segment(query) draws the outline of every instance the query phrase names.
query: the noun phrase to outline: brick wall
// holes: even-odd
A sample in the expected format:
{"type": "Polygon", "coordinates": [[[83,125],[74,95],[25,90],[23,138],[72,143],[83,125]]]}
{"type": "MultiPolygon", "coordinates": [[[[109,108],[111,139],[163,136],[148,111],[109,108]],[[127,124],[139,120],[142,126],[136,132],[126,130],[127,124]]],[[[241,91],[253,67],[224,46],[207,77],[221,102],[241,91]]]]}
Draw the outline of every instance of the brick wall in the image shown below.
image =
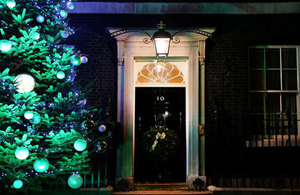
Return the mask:
{"type": "Polygon", "coordinates": [[[70,25],[76,28],[76,34],[72,36],[68,42],[74,45],[89,57],[89,62],[80,66],[78,78],[82,80],[90,80],[95,79],[95,85],[88,101],[96,106],[101,105],[105,107],[111,98],[112,115],[114,120],[116,115],[117,79],[116,42],[108,36],[105,27],[155,27],[160,20],[164,20],[168,27],[216,27],[215,37],[207,41],[206,60],[206,140],[206,163],[208,175],[244,174],[253,172],[253,170],[265,170],[270,163],[267,158],[272,159],[274,151],[263,152],[259,151],[251,151],[245,148],[245,136],[248,130],[248,63],[248,47],[256,45],[282,45],[295,45],[300,44],[300,30],[299,15],[266,16],[268,15],[248,16],[201,15],[197,16],[181,15],[102,15],[71,15],[70,25]],[[261,164],[255,161],[260,158],[261,164]]]}

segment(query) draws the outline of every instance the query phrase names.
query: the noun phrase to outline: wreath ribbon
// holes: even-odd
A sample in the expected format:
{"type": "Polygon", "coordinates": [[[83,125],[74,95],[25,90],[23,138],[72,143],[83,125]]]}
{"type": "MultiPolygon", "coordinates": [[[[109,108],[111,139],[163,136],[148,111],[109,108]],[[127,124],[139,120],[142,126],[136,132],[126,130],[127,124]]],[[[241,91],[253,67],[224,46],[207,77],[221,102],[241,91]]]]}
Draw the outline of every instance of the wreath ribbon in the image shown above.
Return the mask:
{"type": "Polygon", "coordinates": [[[156,135],[156,138],[151,148],[152,151],[155,150],[156,147],[158,143],[158,140],[162,140],[165,139],[166,135],[163,131],[163,133],[159,133],[159,131],[156,135]]]}

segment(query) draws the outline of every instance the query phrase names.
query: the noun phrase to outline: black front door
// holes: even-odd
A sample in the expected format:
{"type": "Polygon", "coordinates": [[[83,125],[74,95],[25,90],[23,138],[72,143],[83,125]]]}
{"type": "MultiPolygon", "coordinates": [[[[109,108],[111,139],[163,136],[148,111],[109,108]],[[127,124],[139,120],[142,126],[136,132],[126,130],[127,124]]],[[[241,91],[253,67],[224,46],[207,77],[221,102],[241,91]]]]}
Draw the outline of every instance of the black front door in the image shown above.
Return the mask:
{"type": "Polygon", "coordinates": [[[135,182],[185,182],[186,164],[186,147],[185,143],[186,137],[185,132],[185,88],[157,87],[138,87],[136,90],[136,95],[135,126],[135,151],[134,174],[134,178],[135,182]]]}

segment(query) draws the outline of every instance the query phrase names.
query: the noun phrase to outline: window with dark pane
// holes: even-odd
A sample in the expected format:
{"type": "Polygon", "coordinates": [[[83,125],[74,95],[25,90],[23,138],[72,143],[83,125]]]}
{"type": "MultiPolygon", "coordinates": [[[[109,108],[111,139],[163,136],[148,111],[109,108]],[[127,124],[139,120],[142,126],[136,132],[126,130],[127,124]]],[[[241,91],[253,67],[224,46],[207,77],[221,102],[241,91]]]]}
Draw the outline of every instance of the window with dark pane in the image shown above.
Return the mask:
{"type": "Polygon", "coordinates": [[[282,67],[285,68],[295,68],[297,67],[296,56],[296,48],[282,48],[282,67]]]}
{"type": "Polygon", "coordinates": [[[283,90],[297,90],[297,70],[284,70],[282,71],[283,83],[283,90]]]}
{"type": "Polygon", "coordinates": [[[253,133],[260,136],[281,135],[298,135],[297,112],[297,101],[299,92],[298,81],[297,48],[277,47],[261,47],[259,48],[249,48],[249,74],[250,97],[249,108],[251,115],[251,123],[253,127],[251,127],[253,133]]]}
{"type": "Polygon", "coordinates": [[[265,49],[266,61],[266,68],[278,68],[279,70],[280,66],[280,49],[278,48],[267,48],[265,49]]]}
{"type": "Polygon", "coordinates": [[[267,90],[280,90],[280,70],[267,70],[266,73],[266,84],[267,90]]]}

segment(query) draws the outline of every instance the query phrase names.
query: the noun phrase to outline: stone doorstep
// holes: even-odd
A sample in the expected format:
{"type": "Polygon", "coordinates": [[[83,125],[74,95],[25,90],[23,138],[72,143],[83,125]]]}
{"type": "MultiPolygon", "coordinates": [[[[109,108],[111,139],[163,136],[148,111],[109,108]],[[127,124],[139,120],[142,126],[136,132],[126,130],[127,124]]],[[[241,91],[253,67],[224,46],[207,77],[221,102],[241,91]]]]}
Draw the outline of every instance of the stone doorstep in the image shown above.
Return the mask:
{"type": "Polygon", "coordinates": [[[134,190],[143,191],[150,190],[154,191],[157,190],[174,190],[181,191],[188,190],[188,187],[186,183],[135,183],[134,186],[134,190]]]}
{"type": "Polygon", "coordinates": [[[113,192],[110,194],[115,195],[134,195],[138,194],[151,195],[166,195],[168,194],[173,195],[171,194],[177,195],[181,194],[188,195],[195,195],[199,194],[204,195],[211,195],[212,193],[208,191],[197,191],[179,190],[137,190],[137,191],[119,192],[113,192]]]}

